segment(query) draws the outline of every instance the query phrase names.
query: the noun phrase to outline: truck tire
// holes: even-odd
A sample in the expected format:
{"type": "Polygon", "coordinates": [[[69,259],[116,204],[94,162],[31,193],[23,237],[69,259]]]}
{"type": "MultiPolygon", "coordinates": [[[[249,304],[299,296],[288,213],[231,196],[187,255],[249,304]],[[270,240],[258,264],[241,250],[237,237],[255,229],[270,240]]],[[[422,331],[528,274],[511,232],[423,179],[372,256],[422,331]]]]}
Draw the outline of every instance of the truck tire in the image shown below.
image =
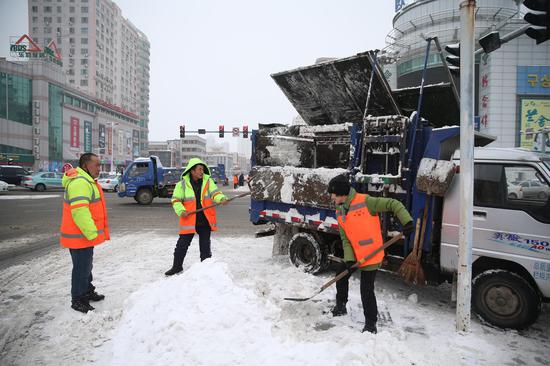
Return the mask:
{"type": "Polygon", "coordinates": [[[472,290],[472,302],[474,310],[481,319],[489,323],[502,328],[524,329],[536,321],[541,309],[541,298],[537,292],[530,283],[518,274],[504,270],[488,270],[481,273],[474,278],[472,290]]]}
{"type": "Polygon", "coordinates": [[[289,243],[289,255],[291,263],[295,266],[302,269],[307,273],[317,274],[326,268],[327,257],[328,251],[325,244],[320,240],[316,239],[313,235],[309,233],[302,232],[294,235],[289,243]]]}
{"type": "Polygon", "coordinates": [[[141,188],[136,194],[136,201],[141,205],[147,205],[151,204],[153,200],[153,196],[152,191],[148,188],[141,188]]]}

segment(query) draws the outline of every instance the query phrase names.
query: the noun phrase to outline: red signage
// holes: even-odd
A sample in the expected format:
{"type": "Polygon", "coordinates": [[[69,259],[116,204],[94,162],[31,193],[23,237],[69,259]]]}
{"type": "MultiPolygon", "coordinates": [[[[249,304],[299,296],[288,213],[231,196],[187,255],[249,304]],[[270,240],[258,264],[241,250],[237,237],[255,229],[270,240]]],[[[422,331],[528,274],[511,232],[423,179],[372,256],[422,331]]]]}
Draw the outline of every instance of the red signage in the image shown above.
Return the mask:
{"type": "Polygon", "coordinates": [[[78,148],[80,144],[79,137],[79,119],[75,117],[71,117],[70,125],[71,127],[71,133],[70,146],[76,148],[78,148]]]}

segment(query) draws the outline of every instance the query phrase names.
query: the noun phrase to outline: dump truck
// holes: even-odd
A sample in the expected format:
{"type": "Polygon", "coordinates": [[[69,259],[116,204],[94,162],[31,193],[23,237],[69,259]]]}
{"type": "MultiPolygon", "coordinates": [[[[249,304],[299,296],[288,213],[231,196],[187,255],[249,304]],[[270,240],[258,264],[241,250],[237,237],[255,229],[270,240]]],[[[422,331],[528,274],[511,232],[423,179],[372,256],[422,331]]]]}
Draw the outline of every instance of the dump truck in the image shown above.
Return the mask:
{"type": "MultiPolygon", "coordinates": [[[[425,87],[421,114],[416,111],[419,88],[392,91],[377,64],[373,51],[354,56],[275,74],[273,78],[304,120],[306,125],[261,124],[252,134],[252,155],[250,220],[257,225],[268,223],[274,227],[273,254],[287,254],[294,265],[314,274],[328,269],[331,256],[342,257],[342,249],[334,207],[327,192],[328,181],[337,175],[346,174],[356,191],[375,196],[391,197],[400,200],[412,214],[415,221],[426,216],[423,240],[419,243],[423,267],[429,284],[438,284],[456,278],[458,258],[458,236],[460,203],[458,186],[460,178],[458,103],[448,83],[425,87]],[[431,196],[417,189],[416,177],[422,160],[429,159],[454,163],[456,173],[443,197],[431,196]]],[[[517,186],[526,181],[536,181],[547,190],[550,180],[550,159],[547,155],[518,149],[503,149],[484,147],[494,141],[493,137],[476,132],[475,136],[473,265],[472,306],[481,319],[503,328],[525,328],[537,320],[543,301],[550,301],[550,196],[538,194],[520,198],[517,186]]],[[[395,271],[413,248],[412,236],[387,249],[383,268],[395,271]]],[[[401,225],[389,214],[380,214],[384,240],[399,234],[401,225]]]]}
{"type": "Polygon", "coordinates": [[[164,198],[170,198],[176,185],[181,178],[184,168],[168,167],[163,167],[159,158],[154,155],[149,157],[141,157],[134,160],[127,168],[124,172],[120,180],[118,195],[120,197],[133,197],[136,202],[141,205],[150,205],[155,197],[164,198]]]}

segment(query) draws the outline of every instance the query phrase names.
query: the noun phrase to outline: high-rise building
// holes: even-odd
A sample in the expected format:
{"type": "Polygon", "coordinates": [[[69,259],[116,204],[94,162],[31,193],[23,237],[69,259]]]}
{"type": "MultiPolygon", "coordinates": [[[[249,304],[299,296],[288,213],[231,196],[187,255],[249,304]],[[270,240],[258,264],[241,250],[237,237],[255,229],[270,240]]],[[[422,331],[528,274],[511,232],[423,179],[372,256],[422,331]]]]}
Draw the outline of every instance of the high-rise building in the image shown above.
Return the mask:
{"type": "Polygon", "coordinates": [[[132,114],[140,121],[140,149],[147,152],[149,103],[149,43],[146,36],[129,21],[122,16],[121,10],[112,0],[56,0],[28,0],[29,35],[35,43],[44,47],[54,40],[60,53],[67,84],[94,97],[96,102],[104,106],[132,114]]]}

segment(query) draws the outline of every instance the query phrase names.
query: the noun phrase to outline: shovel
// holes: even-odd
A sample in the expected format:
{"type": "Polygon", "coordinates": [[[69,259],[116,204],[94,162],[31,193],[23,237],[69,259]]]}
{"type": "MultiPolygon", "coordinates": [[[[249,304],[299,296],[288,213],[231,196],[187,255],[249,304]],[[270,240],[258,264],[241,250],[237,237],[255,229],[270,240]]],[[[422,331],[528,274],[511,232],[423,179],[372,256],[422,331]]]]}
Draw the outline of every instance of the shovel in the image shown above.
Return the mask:
{"type": "MultiPolygon", "coordinates": [[[[340,273],[335,277],[323,285],[316,293],[309,297],[305,298],[284,298],[284,300],[301,302],[309,300],[316,296],[322,292],[336,282],[348,275],[351,272],[347,269],[340,273]]],[[[365,262],[373,257],[378,253],[383,250],[384,250],[402,238],[403,238],[403,234],[401,233],[386,242],[380,247],[357,262],[350,267],[350,269],[355,269],[362,265],[365,262]]]]}
{"type": "MultiPolygon", "coordinates": [[[[211,208],[221,205],[223,203],[219,202],[221,203],[215,203],[187,213],[189,217],[189,215],[195,214],[205,210],[211,208]]],[[[237,198],[239,198],[247,196],[251,194],[251,192],[245,192],[247,193],[243,193],[230,198],[221,202],[229,202],[237,198]]]]}

